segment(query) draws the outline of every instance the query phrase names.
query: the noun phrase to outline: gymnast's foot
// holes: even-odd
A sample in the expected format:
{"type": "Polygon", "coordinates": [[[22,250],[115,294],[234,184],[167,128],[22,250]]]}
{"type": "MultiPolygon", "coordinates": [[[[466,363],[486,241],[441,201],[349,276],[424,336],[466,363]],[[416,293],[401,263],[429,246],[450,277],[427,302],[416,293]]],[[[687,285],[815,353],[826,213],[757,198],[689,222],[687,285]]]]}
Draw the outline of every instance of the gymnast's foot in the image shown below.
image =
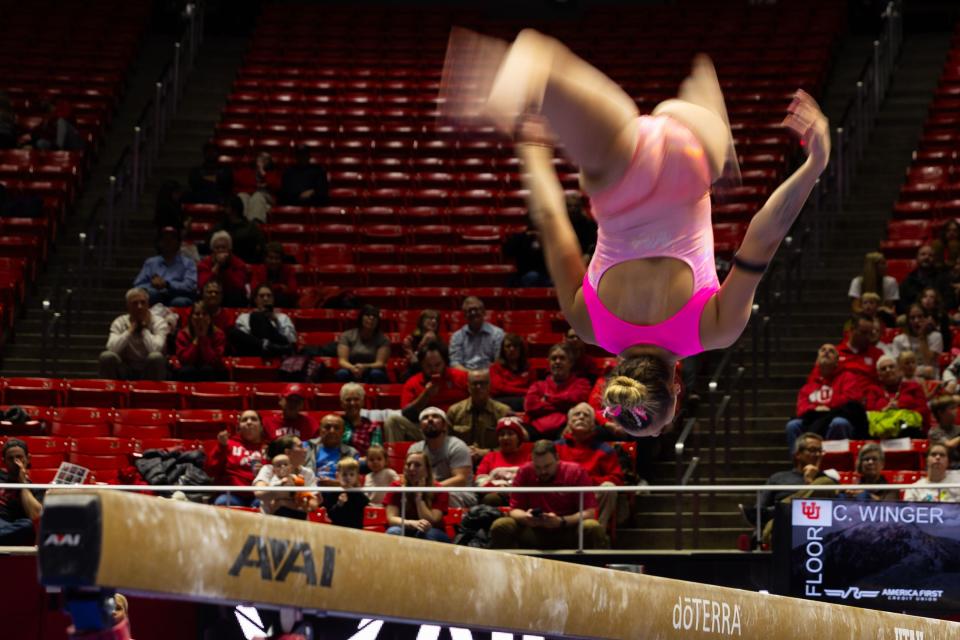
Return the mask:
{"type": "Polygon", "coordinates": [[[725,163],[722,168],[720,179],[726,182],[740,183],[740,169],[733,143],[733,138],[722,92],[714,66],[710,58],[703,54],[698,54],[693,61],[691,73],[681,84],[678,93],[679,99],[701,106],[713,112],[723,120],[729,135],[729,147],[726,152],[725,163]]]}

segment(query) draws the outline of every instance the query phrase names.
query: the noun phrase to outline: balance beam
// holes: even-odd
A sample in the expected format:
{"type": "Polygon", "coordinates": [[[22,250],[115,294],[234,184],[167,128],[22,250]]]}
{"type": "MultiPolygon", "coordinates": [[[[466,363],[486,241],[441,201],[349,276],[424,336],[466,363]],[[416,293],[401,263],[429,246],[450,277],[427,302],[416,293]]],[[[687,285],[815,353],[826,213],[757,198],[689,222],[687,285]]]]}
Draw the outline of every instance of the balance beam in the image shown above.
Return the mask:
{"type": "Polygon", "coordinates": [[[960,637],[960,624],[924,618],[835,605],[546,560],[540,558],[417,540],[108,490],[51,490],[46,497],[38,548],[41,583],[48,586],[113,588],[124,592],[226,604],[246,603],[317,610],[349,617],[371,617],[524,633],[629,640],[663,638],[733,637],[751,640],[808,640],[812,638],[868,638],[872,640],[955,640],[960,637]]]}

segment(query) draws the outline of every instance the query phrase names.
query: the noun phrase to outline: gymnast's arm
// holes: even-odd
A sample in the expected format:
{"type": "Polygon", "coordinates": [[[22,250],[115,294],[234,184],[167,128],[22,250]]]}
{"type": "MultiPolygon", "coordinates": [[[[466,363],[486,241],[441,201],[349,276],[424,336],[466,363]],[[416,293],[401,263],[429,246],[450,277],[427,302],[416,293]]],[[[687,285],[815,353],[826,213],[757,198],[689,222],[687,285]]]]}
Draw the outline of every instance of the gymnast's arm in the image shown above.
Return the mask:
{"type": "Polygon", "coordinates": [[[549,143],[541,125],[530,123],[530,128],[525,125],[516,144],[516,151],[522,163],[524,185],[529,190],[528,203],[530,218],[540,233],[547,266],[554,284],[561,308],[568,319],[579,314],[572,313],[576,296],[581,287],[586,268],[583,261],[583,253],[567,212],[564,193],[553,165],[553,147],[549,143]]]}
{"type": "MultiPolygon", "coordinates": [[[[806,161],[785,181],[773,193],[751,221],[737,255],[739,260],[752,265],[766,265],[771,260],[799,214],[822,172],[826,168],[830,153],[829,123],[813,99],[803,91],[798,91],[783,125],[798,134],[808,155],[806,161]]],[[[715,298],[715,316],[713,322],[704,327],[703,344],[705,349],[725,348],[735,343],[749,320],[755,292],[763,274],[734,265],[715,298]]]]}

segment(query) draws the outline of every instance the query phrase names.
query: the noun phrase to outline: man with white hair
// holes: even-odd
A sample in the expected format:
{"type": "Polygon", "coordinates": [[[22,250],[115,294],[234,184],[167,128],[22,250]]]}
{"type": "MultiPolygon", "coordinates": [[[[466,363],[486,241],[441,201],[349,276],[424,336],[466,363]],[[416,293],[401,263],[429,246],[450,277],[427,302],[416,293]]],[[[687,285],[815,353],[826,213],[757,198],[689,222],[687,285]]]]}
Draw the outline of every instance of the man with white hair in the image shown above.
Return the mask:
{"type": "Polygon", "coordinates": [[[99,377],[110,379],[128,379],[163,380],[166,376],[166,362],[165,347],[170,328],[166,321],[150,312],[148,292],[140,288],[132,288],[126,292],[127,313],[118,317],[112,322],[105,350],[99,356],[99,377]]]}
{"type": "Polygon", "coordinates": [[[882,412],[890,410],[905,410],[917,412],[922,425],[922,429],[916,425],[900,430],[899,437],[922,438],[929,428],[931,418],[925,392],[919,383],[904,379],[901,371],[895,359],[889,356],[883,356],[878,359],[876,367],[879,384],[866,388],[864,403],[868,412],[882,412]]]}
{"type": "Polygon", "coordinates": [[[212,236],[210,242],[211,253],[197,264],[197,278],[198,284],[201,289],[211,280],[220,283],[223,296],[223,306],[230,307],[245,306],[247,301],[247,291],[248,269],[247,264],[233,253],[233,239],[228,231],[217,231],[212,236]]]}
{"type": "MultiPolygon", "coordinates": [[[[464,487],[473,486],[473,469],[470,449],[460,438],[448,436],[449,422],[445,412],[438,407],[432,406],[422,410],[419,415],[419,421],[425,440],[419,441],[410,446],[408,453],[424,452],[430,463],[435,480],[442,486],[464,487]]],[[[469,508],[477,503],[476,493],[450,493],[450,506],[469,508]]]]}
{"type": "Polygon", "coordinates": [[[379,409],[364,409],[366,391],[362,385],[354,382],[347,382],[341,388],[339,394],[345,428],[343,442],[354,447],[359,453],[361,457],[365,457],[368,448],[373,445],[382,446],[384,441],[383,434],[383,426],[389,416],[395,414],[399,414],[399,410],[379,409]]]}

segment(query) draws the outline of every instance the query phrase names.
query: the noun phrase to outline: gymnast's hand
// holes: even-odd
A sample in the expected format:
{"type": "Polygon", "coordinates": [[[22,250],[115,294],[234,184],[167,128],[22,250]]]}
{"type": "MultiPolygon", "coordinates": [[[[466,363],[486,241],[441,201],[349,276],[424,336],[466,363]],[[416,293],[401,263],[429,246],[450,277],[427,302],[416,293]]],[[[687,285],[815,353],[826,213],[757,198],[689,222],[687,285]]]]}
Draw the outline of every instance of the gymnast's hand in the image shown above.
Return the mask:
{"type": "Polygon", "coordinates": [[[815,100],[802,89],[798,89],[788,109],[788,114],[781,124],[793,131],[798,135],[810,161],[822,168],[826,167],[829,160],[831,145],[828,119],[824,116],[815,100]]]}

